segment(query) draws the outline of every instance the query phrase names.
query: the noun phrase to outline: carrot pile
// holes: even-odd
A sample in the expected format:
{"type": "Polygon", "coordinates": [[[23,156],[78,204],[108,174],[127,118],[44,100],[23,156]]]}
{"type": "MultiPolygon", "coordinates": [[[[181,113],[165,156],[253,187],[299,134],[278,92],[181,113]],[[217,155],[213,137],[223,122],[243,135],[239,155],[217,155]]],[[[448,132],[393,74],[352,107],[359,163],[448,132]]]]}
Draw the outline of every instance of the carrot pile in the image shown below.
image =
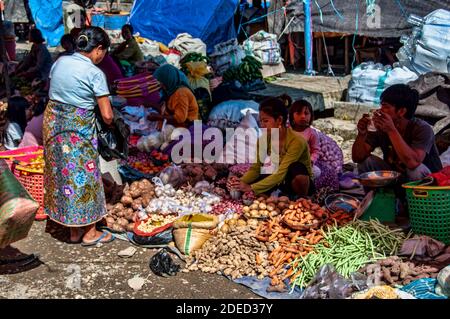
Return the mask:
{"type": "Polygon", "coordinates": [[[321,225],[327,213],[319,206],[314,204],[308,200],[302,199],[288,207],[282,215],[276,216],[267,221],[260,223],[256,231],[256,238],[261,241],[268,243],[273,243],[268,259],[270,264],[274,267],[269,275],[272,286],[284,286],[283,280],[290,278],[291,283],[294,282],[299,273],[294,274],[294,269],[297,266],[292,263],[301,256],[303,257],[314,250],[314,245],[320,242],[323,238],[323,234],[320,229],[321,225]],[[297,228],[304,226],[304,229],[293,229],[292,225],[297,228]]]}

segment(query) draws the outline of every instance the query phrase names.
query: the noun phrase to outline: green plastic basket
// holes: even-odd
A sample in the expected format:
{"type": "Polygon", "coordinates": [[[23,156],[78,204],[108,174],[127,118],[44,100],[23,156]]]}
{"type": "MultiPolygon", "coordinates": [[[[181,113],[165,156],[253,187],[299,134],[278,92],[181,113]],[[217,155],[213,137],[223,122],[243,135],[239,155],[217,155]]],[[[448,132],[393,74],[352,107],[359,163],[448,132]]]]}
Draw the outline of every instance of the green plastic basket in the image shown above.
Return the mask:
{"type": "Polygon", "coordinates": [[[450,244],[450,187],[420,186],[421,181],[404,184],[403,186],[406,190],[410,217],[411,226],[414,233],[419,234],[427,235],[446,244],[450,244]]]}

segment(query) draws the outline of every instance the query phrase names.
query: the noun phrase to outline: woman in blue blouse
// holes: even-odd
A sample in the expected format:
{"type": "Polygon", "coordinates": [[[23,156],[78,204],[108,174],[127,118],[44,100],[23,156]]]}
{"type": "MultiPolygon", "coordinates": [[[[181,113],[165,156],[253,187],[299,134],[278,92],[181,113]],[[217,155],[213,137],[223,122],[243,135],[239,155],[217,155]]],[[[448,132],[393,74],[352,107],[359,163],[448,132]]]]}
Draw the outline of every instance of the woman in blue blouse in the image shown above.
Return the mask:
{"type": "Polygon", "coordinates": [[[115,238],[110,233],[97,231],[96,224],[107,214],[104,192],[99,165],[99,155],[97,149],[97,139],[95,127],[95,110],[97,106],[105,123],[109,125],[113,122],[113,112],[108,98],[109,90],[105,75],[96,65],[101,62],[110,46],[109,36],[100,28],[94,27],[83,29],[76,40],[77,52],[70,56],[63,56],[56,61],[50,73],[50,79],[49,102],[44,115],[45,193],[45,210],[49,217],[58,223],[70,227],[71,233],[71,242],[76,243],[82,241],[82,245],[92,245],[111,241],[115,238]]]}

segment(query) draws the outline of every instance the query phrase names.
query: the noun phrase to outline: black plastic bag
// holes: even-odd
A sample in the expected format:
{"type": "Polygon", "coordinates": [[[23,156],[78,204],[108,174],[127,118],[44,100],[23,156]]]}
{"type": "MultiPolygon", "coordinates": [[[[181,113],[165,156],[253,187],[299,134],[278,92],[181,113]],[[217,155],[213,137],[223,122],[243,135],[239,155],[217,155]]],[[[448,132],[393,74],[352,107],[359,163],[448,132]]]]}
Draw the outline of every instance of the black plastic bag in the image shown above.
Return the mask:
{"type": "Polygon", "coordinates": [[[164,277],[173,276],[177,274],[181,269],[180,265],[174,263],[171,257],[166,249],[162,249],[152,257],[149,264],[150,268],[156,275],[164,277]]]}
{"type": "Polygon", "coordinates": [[[133,235],[133,239],[137,244],[142,245],[163,245],[168,244],[173,241],[172,228],[170,228],[166,230],[153,236],[147,237],[141,236],[134,234],[133,235]]]}
{"type": "Polygon", "coordinates": [[[119,166],[118,170],[121,177],[124,182],[127,183],[140,180],[145,178],[146,179],[151,179],[156,175],[151,175],[140,172],[140,171],[133,168],[127,164],[119,166]]]}
{"type": "Polygon", "coordinates": [[[98,151],[105,161],[111,161],[117,159],[121,159],[126,160],[128,156],[128,140],[130,133],[130,128],[125,122],[121,113],[113,107],[114,118],[112,127],[107,126],[103,121],[100,114],[97,115],[97,127],[98,151]]]}

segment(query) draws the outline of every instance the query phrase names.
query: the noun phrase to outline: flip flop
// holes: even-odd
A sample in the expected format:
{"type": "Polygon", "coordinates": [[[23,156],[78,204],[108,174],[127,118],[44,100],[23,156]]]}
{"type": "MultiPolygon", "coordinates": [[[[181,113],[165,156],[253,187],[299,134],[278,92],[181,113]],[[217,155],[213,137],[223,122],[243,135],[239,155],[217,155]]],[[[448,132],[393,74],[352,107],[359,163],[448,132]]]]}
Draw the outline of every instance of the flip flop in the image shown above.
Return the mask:
{"type": "Polygon", "coordinates": [[[115,240],[115,237],[112,233],[110,239],[106,241],[102,241],[109,233],[110,232],[103,231],[102,235],[97,239],[94,241],[86,243],[87,242],[82,242],[81,245],[82,246],[86,247],[91,246],[93,246],[99,243],[105,244],[106,243],[113,242],[111,241],[115,240]]]}

